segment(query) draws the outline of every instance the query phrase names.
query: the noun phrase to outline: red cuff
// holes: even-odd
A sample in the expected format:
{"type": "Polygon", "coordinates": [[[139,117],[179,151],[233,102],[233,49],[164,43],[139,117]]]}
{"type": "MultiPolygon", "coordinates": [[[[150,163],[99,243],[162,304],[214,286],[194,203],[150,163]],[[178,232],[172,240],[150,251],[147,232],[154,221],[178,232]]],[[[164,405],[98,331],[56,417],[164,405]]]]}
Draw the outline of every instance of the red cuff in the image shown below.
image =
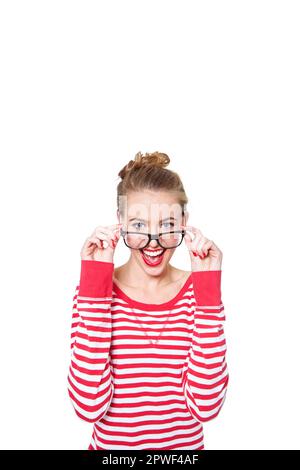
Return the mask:
{"type": "Polygon", "coordinates": [[[204,306],[219,306],[221,303],[221,270],[215,270],[211,271],[192,271],[192,277],[194,292],[195,300],[197,305],[204,306]]]}
{"type": "Polygon", "coordinates": [[[81,264],[80,283],[78,296],[97,298],[95,297],[112,297],[112,279],[114,268],[114,263],[101,261],[89,260],[81,260],[81,264]]]}

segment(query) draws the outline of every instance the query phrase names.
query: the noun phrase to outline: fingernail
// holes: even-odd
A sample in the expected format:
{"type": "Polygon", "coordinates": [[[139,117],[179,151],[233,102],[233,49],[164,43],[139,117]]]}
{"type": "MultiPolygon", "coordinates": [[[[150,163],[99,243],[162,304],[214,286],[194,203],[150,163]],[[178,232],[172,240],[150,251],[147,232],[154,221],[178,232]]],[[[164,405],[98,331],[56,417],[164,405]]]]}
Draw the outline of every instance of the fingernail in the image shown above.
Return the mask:
{"type": "Polygon", "coordinates": [[[194,252],[192,252],[194,256],[197,256],[197,253],[193,251],[194,252]]]}

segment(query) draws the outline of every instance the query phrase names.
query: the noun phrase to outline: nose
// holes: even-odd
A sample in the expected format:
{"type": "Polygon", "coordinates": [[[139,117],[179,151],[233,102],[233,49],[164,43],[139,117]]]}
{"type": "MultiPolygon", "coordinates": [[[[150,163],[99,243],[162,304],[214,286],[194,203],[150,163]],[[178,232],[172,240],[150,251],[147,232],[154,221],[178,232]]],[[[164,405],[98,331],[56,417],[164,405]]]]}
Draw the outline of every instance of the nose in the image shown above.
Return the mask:
{"type": "Polygon", "coordinates": [[[151,240],[148,246],[153,248],[157,248],[159,246],[157,242],[157,240],[151,239],[151,240]]]}

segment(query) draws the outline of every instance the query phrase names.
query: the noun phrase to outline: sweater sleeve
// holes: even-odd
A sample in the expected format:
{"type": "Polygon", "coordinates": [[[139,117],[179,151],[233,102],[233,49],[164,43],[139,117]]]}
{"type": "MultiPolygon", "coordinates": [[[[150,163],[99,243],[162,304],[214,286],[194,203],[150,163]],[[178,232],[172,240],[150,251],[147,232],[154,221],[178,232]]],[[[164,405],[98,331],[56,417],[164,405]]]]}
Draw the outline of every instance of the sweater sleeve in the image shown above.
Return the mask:
{"type": "Polygon", "coordinates": [[[112,327],[111,320],[112,285],[113,263],[90,260],[81,260],[81,271],[79,284],[76,288],[73,300],[71,333],[71,356],[68,377],[68,393],[76,413],[81,419],[90,422],[95,422],[101,419],[107,411],[113,396],[114,388],[109,355],[110,351],[112,327]]]}
{"type": "Polygon", "coordinates": [[[195,302],[194,317],[194,325],[192,341],[183,369],[182,379],[185,398],[188,408],[193,416],[201,423],[212,419],[217,416],[225,400],[229,377],[226,360],[226,343],[224,333],[224,323],[225,319],[224,308],[221,298],[221,270],[219,271],[192,271],[192,278],[194,289],[195,302]]]}

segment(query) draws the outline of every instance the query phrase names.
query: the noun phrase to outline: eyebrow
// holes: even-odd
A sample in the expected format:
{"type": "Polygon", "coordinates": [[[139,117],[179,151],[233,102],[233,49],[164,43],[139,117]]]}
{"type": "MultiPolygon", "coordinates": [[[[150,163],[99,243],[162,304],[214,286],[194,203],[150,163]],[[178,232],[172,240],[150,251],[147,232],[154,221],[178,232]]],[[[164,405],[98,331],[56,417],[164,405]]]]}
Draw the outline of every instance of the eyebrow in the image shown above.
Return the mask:
{"type": "MultiPolygon", "coordinates": [[[[146,220],[141,218],[133,217],[129,219],[129,223],[130,222],[134,220],[137,220],[145,222],[149,222],[146,220]]],[[[175,220],[173,221],[177,220],[173,217],[168,217],[161,220],[161,222],[162,222],[166,220],[175,220]]]]}

